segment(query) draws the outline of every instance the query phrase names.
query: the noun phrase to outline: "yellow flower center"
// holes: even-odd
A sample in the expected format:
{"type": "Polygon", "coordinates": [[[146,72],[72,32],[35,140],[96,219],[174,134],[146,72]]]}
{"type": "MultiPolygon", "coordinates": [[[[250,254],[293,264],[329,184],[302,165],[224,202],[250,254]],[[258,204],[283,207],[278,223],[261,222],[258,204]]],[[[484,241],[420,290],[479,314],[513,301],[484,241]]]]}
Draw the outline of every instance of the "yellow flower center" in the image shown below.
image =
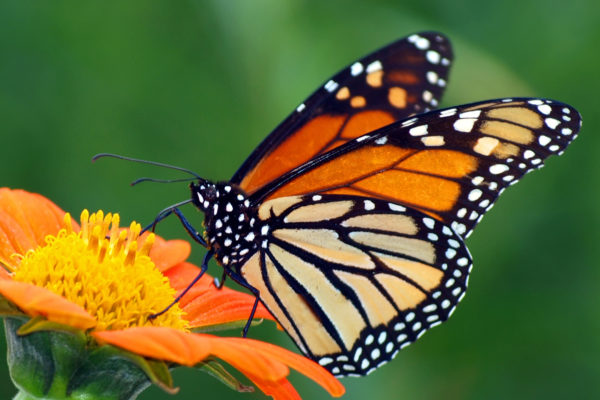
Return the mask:
{"type": "Polygon", "coordinates": [[[150,233],[139,250],[138,243],[141,226],[133,221],[128,231],[119,229],[119,214],[104,216],[102,210],[90,216],[86,209],[81,215],[81,229],[79,233],[73,231],[69,213],[65,217],[65,227],[55,236],[47,236],[46,241],[47,245],[28,252],[15,272],[13,279],[43,287],[83,307],[98,320],[95,330],[113,330],[144,326],[164,326],[184,330],[189,329],[180,307],[176,304],[163,314],[153,319],[148,317],[163,310],[174,300],[176,292],[169,284],[168,280],[155,266],[148,255],[156,237],[150,233]]]}

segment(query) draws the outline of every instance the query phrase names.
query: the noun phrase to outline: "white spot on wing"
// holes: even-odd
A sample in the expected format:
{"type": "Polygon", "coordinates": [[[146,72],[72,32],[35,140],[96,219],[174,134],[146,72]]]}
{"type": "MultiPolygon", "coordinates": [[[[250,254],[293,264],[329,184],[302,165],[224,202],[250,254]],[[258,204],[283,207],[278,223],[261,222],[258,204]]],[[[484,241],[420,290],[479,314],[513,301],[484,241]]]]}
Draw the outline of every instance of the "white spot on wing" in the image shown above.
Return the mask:
{"type": "Polygon", "coordinates": [[[387,143],[388,138],[386,137],[388,136],[384,136],[380,138],[375,141],[375,143],[379,145],[383,145],[383,144],[387,143]]]}
{"type": "Polygon", "coordinates": [[[540,135],[538,139],[538,143],[542,146],[545,146],[551,142],[551,138],[545,135],[540,135]]]}
{"type": "Polygon", "coordinates": [[[445,140],[443,136],[426,136],[421,138],[421,141],[424,145],[432,147],[441,146],[445,145],[445,140]]]}
{"type": "Polygon", "coordinates": [[[328,357],[322,357],[318,362],[321,366],[325,366],[329,364],[334,361],[332,358],[328,357]]]}
{"type": "Polygon", "coordinates": [[[528,149],[524,151],[523,156],[525,159],[529,159],[535,156],[535,153],[531,150],[528,149]]]}
{"type": "Polygon", "coordinates": [[[537,108],[539,112],[545,115],[549,115],[551,113],[552,109],[549,105],[545,104],[541,104],[543,105],[539,105],[537,108]]]}
{"type": "Polygon", "coordinates": [[[422,220],[426,227],[430,229],[433,229],[435,225],[435,221],[432,218],[426,217],[422,220]]]}
{"type": "Polygon", "coordinates": [[[461,118],[478,118],[481,113],[481,110],[475,110],[473,111],[464,112],[458,115],[461,118]]]}
{"type": "Polygon", "coordinates": [[[457,110],[456,108],[451,108],[453,109],[447,109],[440,112],[440,117],[445,117],[452,116],[456,114],[457,110]]]}
{"type": "Polygon", "coordinates": [[[422,97],[425,102],[431,102],[433,99],[433,95],[430,91],[426,90],[424,91],[423,92],[422,97]]]}
{"type": "Polygon", "coordinates": [[[436,72],[432,71],[428,71],[426,74],[426,77],[430,84],[436,84],[438,81],[438,75],[436,72]]]}
{"type": "Polygon", "coordinates": [[[473,128],[474,124],[476,121],[476,119],[469,118],[465,118],[463,119],[459,119],[455,121],[453,125],[454,129],[460,132],[469,133],[473,128]]]}
{"type": "Polygon", "coordinates": [[[438,64],[440,61],[441,57],[439,53],[433,50],[429,50],[426,54],[426,58],[430,63],[434,64],[438,64]]]}
{"type": "Polygon", "coordinates": [[[483,193],[480,189],[474,189],[470,191],[468,195],[468,200],[471,201],[475,201],[480,198],[483,193]]]}
{"type": "Polygon", "coordinates": [[[429,48],[430,44],[429,40],[425,38],[418,35],[413,35],[411,36],[412,40],[408,40],[415,44],[415,48],[416,47],[421,50],[425,50],[429,48]]]}
{"type": "Polygon", "coordinates": [[[529,104],[534,105],[540,105],[544,104],[543,101],[542,101],[538,99],[536,99],[528,101],[529,104]]]}
{"type": "Polygon", "coordinates": [[[356,62],[350,67],[350,71],[352,76],[356,76],[363,72],[364,68],[364,67],[361,62],[356,62]]]}
{"type": "Polygon", "coordinates": [[[336,82],[332,80],[329,80],[324,86],[325,90],[329,91],[327,92],[331,92],[335,91],[338,87],[340,85],[336,82]]]}
{"type": "Polygon", "coordinates": [[[551,129],[555,129],[560,123],[560,121],[553,118],[546,118],[545,120],[545,124],[551,129]]]}
{"type": "Polygon", "coordinates": [[[412,118],[403,122],[402,122],[401,126],[404,127],[410,126],[416,122],[417,118],[415,117],[416,118],[412,118]]]}
{"type": "Polygon", "coordinates": [[[481,176],[476,176],[478,177],[474,177],[471,181],[472,184],[477,186],[477,185],[481,184],[484,180],[485,179],[481,176]]]}
{"type": "Polygon", "coordinates": [[[491,166],[490,166],[489,170],[491,174],[497,175],[507,171],[509,168],[507,165],[503,164],[495,164],[491,166]]]}
{"type": "Polygon", "coordinates": [[[375,72],[383,69],[383,67],[380,61],[378,60],[376,60],[369,64],[366,69],[366,72],[369,73],[375,72]]]}
{"type": "Polygon", "coordinates": [[[422,136],[427,134],[428,132],[428,125],[424,124],[426,125],[421,125],[414,127],[409,130],[409,134],[412,136],[422,136]]]}
{"type": "Polygon", "coordinates": [[[403,206],[396,204],[392,203],[388,203],[389,208],[393,211],[404,212],[406,211],[406,208],[403,206]]]}

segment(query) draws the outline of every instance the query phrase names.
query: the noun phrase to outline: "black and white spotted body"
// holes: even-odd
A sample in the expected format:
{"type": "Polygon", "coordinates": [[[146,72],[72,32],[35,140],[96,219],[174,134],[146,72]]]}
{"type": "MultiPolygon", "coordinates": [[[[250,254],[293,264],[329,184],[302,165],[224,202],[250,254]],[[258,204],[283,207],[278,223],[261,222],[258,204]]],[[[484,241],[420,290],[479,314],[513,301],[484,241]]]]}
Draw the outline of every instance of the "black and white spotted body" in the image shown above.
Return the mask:
{"type": "Polygon", "coordinates": [[[258,235],[256,231],[256,211],[251,208],[250,202],[242,191],[235,186],[228,183],[213,183],[206,181],[201,181],[190,185],[194,205],[205,214],[205,238],[209,246],[215,253],[215,257],[222,266],[230,266],[241,265],[257,248],[258,235]]]}

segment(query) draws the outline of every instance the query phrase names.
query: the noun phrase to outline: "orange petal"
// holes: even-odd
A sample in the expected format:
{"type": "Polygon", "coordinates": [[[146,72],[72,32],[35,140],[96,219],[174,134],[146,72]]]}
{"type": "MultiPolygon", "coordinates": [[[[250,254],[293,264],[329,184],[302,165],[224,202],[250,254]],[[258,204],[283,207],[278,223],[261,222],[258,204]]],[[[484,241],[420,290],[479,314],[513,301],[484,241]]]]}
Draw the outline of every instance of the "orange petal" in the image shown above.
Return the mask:
{"type": "MultiPolygon", "coordinates": [[[[213,325],[248,319],[253,306],[255,302],[255,296],[239,292],[226,287],[218,289],[213,285],[205,289],[202,293],[198,292],[194,292],[195,296],[181,306],[186,313],[185,318],[189,321],[192,328],[197,327],[213,325]]],[[[275,320],[268,310],[259,302],[255,313],[254,318],[259,319],[263,318],[273,320],[275,320]]]]}
{"type": "Polygon", "coordinates": [[[301,400],[301,398],[295,389],[290,382],[286,379],[282,379],[276,382],[273,382],[265,380],[260,377],[249,374],[245,374],[261,391],[267,395],[272,397],[277,400],[301,400]]]}
{"type": "MultiPolygon", "coordinates": [[[[187,314],[186,318],[191,323],[190,327],[196,327],[212,325],[248,319],[256,298],[250,294],[244,293],[225,287],[220,289],[216,288],[210,275],[205,274],[181,300],[180,305],[187,314]]],[[[163,273],[169,278],[172,287],[179,291],[185,289],[199,273],[199,268],[190,263],[184,262],[163,273]]],[[[268,310],[259,302],[254,318],[264,318],[276,321],[268,310]]]]}
{"type": "Polygon", "coordinates": [[[0,267],[0,278],[1,280],[8,279],[12,279],[11,275],[1,266],[0,267]]]}
{"type": "MultiPolygon", "coordinates": [[[[242,353],[244,348],[247,351],[255,351],[287,365],[310,378],[319,384],[329,392],[333,397],[338,397],[344,394],[345,389],[339,381],[325,369],[313,361],[307,358],[272,344],[251,339],[245,338],[227,338],[229,346],[237,348],[242,353]]],[[[241,365],[237,368],[243,371],[245,370],[256,374],[251,365],[244,363],[245,359],[241,359],[241,365]]],[[[264,377],[264,375],[258,374],[260,376],[264,377]]]]}
{"type": "Polygon", "coordinates": [[[147,357],[173,362],[182,365],[193,366],[207,357],[211,351],[211,341],[204,338],[199,335],[184,332],[174,329],[163,327],[139,327],[122,330],[92,332],[92,334],[99,342],[111,344],[137,354],[147,357]]]}
{"type": "Polygon", "coordinates": [[[185,261],[189,256],[191,252],[191,246],[189,242],[182,240],[165,240],[157,236],[149,254],[152,260],[161,272],[165,271],[172,267],[185,261]]]}
{"type": "Polygon", "coordinates": [[[11,255],[16,254],[23,254],[28,250],[45,244],[45,237],[50,234],[56,234],[62,226],[65,212],[49,200],[41,195],[20,190],[13,190],[6,188],[0,188],[0,263],[14,266],[17,262],[11,255]]]}
{"type": "Polygon", "coordinates": [[[71,326],[79,329],[86,330],[95,326],[96,322],[95,318],[88,313],[85,309],[44,288],[25,283],[4,279],[0,279],[0,293],[12,302],[28,315],[35,316],[43,316],[51,321],[71,326]]]}
{"type": "MultiPolygon", "coordinates": [[[[163,272],[164,275],[169,278],[171,287],[178,291],[185,289],[190,284],[200,271],[199,267],[187,262],[183,262],[163,272]]],[[[204,290],[213,284],[213,277],[206,272],[199,281],[194,286],[191,290],[198,290],[196,289],[204,290]]]]}
{"type": "Polygon", "coordinates": [[[246,338],[221,337],[205,334],[196,334],[211,339],[211,353],[230,364],[242,372],[261,377],[261,379],[274,382],[285,378],[289,373],[289,368],[283,363],[272,357],[268,354],[261,351],[260,347],[253,346],[253,344],[264,342],[246,338]]]}

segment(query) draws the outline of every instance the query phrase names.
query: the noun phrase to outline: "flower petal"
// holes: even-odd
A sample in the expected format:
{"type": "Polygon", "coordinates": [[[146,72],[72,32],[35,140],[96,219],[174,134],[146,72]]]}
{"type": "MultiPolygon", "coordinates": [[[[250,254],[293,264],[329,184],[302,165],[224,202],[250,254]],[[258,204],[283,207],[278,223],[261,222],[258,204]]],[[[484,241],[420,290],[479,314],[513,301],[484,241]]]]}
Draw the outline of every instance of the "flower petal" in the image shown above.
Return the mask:
{"type": "Polygon", "coordinates": [[[149,254],[152,260],[161,272],[165,271],[172,267],[185,261],[189,256],[191,252],[191,246],[189,242],[182,240],[165,240],[157,236],[149,254]]]}
{"type": "MultiPolygon", "coordinates": [[[[225,287],[218,289],[213,282],[213,278],[206,273],[180,301],[180,306],[185,312],[191,328],[227,323],[233,321],[248,319],[255,301],[255,296],[225,287]]],[[[170,279],[172,287],[179,291],[184,290],[200,271],[198,267],[186,262],[178,265],[163,273],[170,279]]],[[[275,321],[274,316],[259,302],[254,318],[263,318],[275,321]]]]}
{"type": "Polygon", "coordinates": [[[142,327],[116,331],[98,331],[90,333],[100,342],[111,344],[142,356],[173,362],[182,365],[193,366],[211,355],[219,358],[236,368],[254,382],[261,390],[277,399],[299,399],[297,392],[286,379],[289,372],[288,365],[315,381],[323,387],[333,396],[340,397],[346,389],[328,371],[309,359],[274,345],[247,338],[220,337],[206,334],[194,334],[163,327],[142,327]]]}
{"type": "MultiPolygon", "coordinates": [[[[195,292],[196,297],[186,302],[182,307],[186,314],[185,318],[189,321],[192,328],[228,323],[232,321],[247,320],[255,302],[255,297],[251,295],[233,290],[226,287],[218,289],[212,285],[202,293],[195,292]]],[[[256,319],[266,318],[265,319],[275,320],[269,311],[260,302],[253,317],[256,319]]]]}
{"type": "MultiPolygon", "coordinates": [[[[258,376],[265,380],[272,381],[278,381],[286,377],[289,373],[289,369],[285,364],[265,353],[261,351],[260,347],[252,345],[265,342],[246,338],[221,337],[205,334],[195,334],[204,337],[211,341],[211,354],[225,361],[244,373],[248,372],[253,375],[258,376]]],[[[280,350],[287,351],[287,350],[280,348],[280,350]]]]}
{"type": "Polygon", "coordinates": [[[0,265],[0,280],[3,280],[8,279],[8,280],[12,279],[11,275],[0,265]]]}
{"type": "MultiPolygon", "coordinates": [[[[342,384],[324,368],[313,361],[305,357],[269,343],[246,338],[227,338],[227,345],[231,348],[235,348],[238,353],[258,352],[291,367],[292,368],[305,375],[319,384],[324,388],[333,396],[338,397],[344,394],[345,390],[342,384]]],[[[267,377],[258,371],[251,365],[246,363],[247,358],[239,358],[239,365],[235,366],[242,371],[246,371],[264,378],[267,377]]],[[[220,356],[220,354],[214,354],[220,356]]]]}
{"type": "Polygon", "coordinates": [[[29,315],[34,316],[43,316],[51,321],[71,326],[79,329],[86,330],[95,326],[96,322],[95,318],[88,313],[85,309],[44,288],[21,282],[4,279],[0,279],[0,293],[22,310],[29,315]]]}
{"type": "Polygon", "coordinates": [[[179,330],[163,327],[138,327],[123,330],[107,331],[99,331],[90,333],[100,342],[111,344],[137,354],[148,357],[173,362],[182,365],[193,366],[207,357],[211,351],[211,341],[204,338],[198,335],[184,332],[179,330]]]}
{"type": "Polygon", "coordinates": [[[13,190],[6,188],[0,188],[0,263],[13,266],[19,262],[10,256],[16,253],[23,254],[28,250],[45,244],[45,237],[50,234],[56,234],[62,226],[63,219],[65,214],[59,207],[43,196],[21,190],[13,190]]]}
{"type": "Polygon", "coordinates": [[[276,382],[267,381],[257,376],[250,374],[245,374],[261,391],[267,395],[272,397],[277,400],[301,400],[300,396],[290,382],[286,379],[282,379],[276,382]]]}
{"type": "MultiPolygon", "coordinates": [[[[200,269],[191,263],[183,262],[163,272],[164,275],[169,278],[170,284],[175,290],[180,291],[186,288],[194,279],[200,271],[200,269]]],[[[194,286],[190,291],[198,290],[203,291],[210,286],[213,285],[213,277],[206,272],[199,281],[194,286]]],[[[189,298],[189,292],[184,298],[189,298]]]]}
{"type": "MultiPolygon", "coordinates": [[[[213,278],[209,274],[205,274],[181,300],[179,305],[186,313],[186,318],[190,323],[190,327],[194,328],[227,323],[233,321],[248,319],[254,305],[255,296],[224,287],[217,289],[213,282],[213,278]]],[[[164,273],[170,280],[171,286],[177,290],[184,290],[200,271],[195,265],[188,263],[182,263],[164,273]]],[[[259,303],[253,318],[265,318],[275,321],[275,319],[262,303],[259,303]]]]}

